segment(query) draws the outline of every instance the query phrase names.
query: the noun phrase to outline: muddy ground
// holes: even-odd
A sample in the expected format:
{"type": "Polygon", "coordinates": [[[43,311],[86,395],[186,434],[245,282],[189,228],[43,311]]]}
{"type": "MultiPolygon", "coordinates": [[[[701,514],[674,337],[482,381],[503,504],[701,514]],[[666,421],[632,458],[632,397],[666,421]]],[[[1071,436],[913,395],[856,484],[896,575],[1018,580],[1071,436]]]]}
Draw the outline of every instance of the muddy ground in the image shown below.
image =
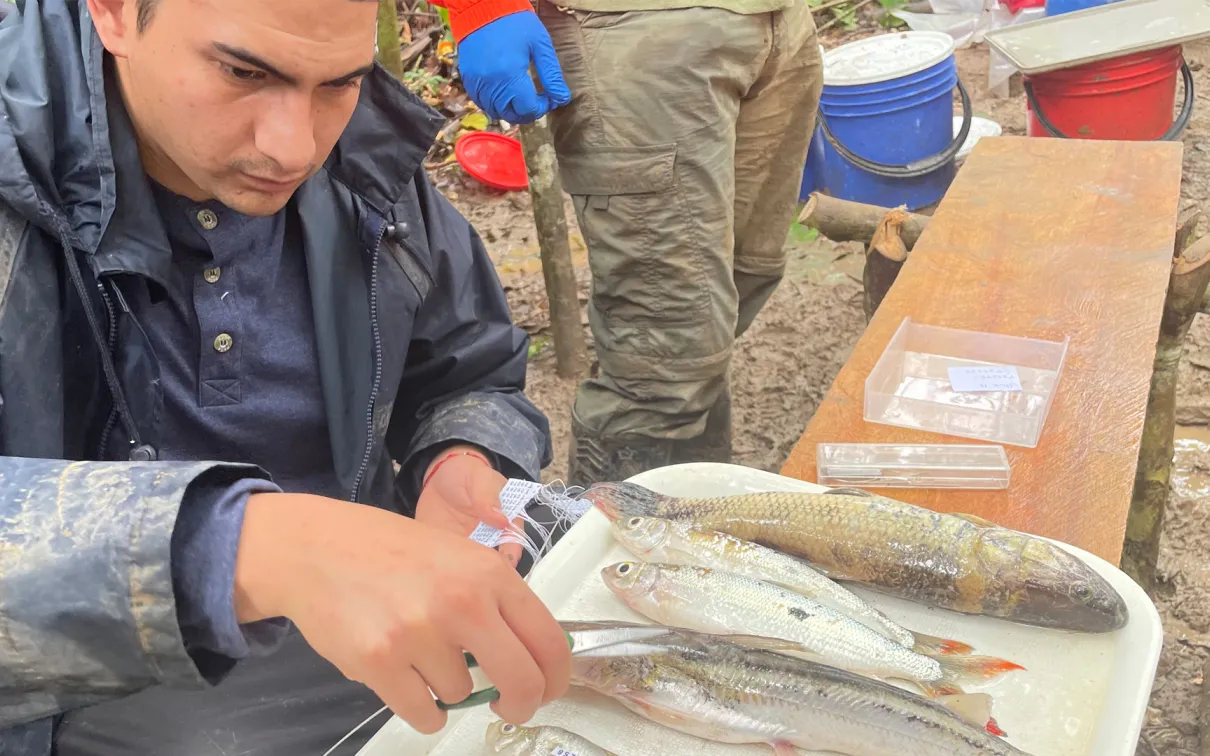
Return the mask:
{"type": "MultiPolygon", "coordinates": [[[[822,397],[863,330],[860,278],[862,259],[861,245],[787,240],[791,264],[785,281],[751,330],[738,344],[734,362],[736,463],[776,472],[807,424],[822,397]]],[[[1156,599],[1164,619],[1166,640],[1139,755],[1198,756],[1197,713],[1204,682],[1201,668],[1210,654],[1210,431],[1202,427],[1210,423],[1210,318],[1202,316],[1191,334],[1181,376],[1178,421],[1188,426],[1179,433],[1176,474],[1160,564],[1160,583],[1156,599]]],[[[546,347],[548,319],[537,247],[527,194],[495,194],[450,167],[440,170],[433,178],[482,233],[509,293],[514,315],[534,336],[539,349],[531,361],[529,394],[551,419],[555,437],[555,462],[543,474],[547,481],[560,478],[566,470],[570,408],[576,385],[555,375],[553,353],[546,347]]],[[[1210,70],[1210,42],[1188,45],[1185,52],[1197,79],[1198,109],[1184,139],[1186,149],[1183,201],[1210,209],[1210,107],[1210,70]]],[[[991,98],[987,86],[988,50],[982,45],[959,52],[960,72],[972,95],[976,114],[997,120],[1007,134],[1024,134],[1024,101],[1017,81],[1008,99],[991,98]]],[[[585,249],[568,205],[572,242],[584,301],[588,285],[585,249]]],[[[823,39],[828,48],[853,34],[823,39]]]]}

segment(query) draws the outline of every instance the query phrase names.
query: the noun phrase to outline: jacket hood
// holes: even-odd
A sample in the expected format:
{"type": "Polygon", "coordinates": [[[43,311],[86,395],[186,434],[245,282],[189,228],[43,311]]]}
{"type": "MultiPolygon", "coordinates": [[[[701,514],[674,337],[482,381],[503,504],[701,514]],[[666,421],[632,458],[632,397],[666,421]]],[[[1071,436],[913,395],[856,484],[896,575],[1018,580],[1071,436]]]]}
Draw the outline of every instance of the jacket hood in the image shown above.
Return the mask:
{"type": "MultiPolygon", "coordinates": [[[[122,175],[142,176],[136,149],[123,148],[113,137],[114,111],[124,118],[124,107],[106,101],[105,53],[83,0],[18,0],[18,8],[0,26],[0,200],[46,231],[54,234],[56,216],[65,220],[80,250],[96,253],[119,205],[117,187],[122,175]]],[[[326,170],[384,215],[414,178],[440,126],[441,117],[378,66],[363,84],[358,107],[325,165],[326,170]]]]}

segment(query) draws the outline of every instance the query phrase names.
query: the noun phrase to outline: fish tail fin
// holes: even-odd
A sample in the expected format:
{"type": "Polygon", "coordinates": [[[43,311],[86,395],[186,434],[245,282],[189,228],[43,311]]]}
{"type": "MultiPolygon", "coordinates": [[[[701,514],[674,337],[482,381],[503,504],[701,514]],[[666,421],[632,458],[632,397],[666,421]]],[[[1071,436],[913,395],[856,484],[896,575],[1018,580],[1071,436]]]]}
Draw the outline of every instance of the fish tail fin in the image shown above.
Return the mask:
{"type": "Polygon", "coordinates": [[[780,740],[779,742],[769,743],[773,750],[774,756],[798,756],[801,752],[793,745],[780,740]]]}
{"type": "Polygon", "coordinates": [[[918,653],[934,656],[968,655],[972,653],[974,648],[968,644],[955,640],[931,636],[913,632],[915,643],[914,650],[918,653]]]}
{"type": "Polygon", "coordinates": [[[668,498],[636,484],[623,482],[621,483],[598,483],[591,486],[582,494],[582,498],[592,503],[611,521],[615,521],[621,517],[655,517],[660,515],[661,503],[668,498]]]}
{"type": "Polygon", "coordinates": [[[993,679],[1009,672],[1014,671],[1025,670],[1022,666],[1007,660],[985,656],[946,656],[944,657],[934,657],[939,663],[942,669],[942,681],[955,685],[993,679]]]}
{"type": "Polygon", "coordinates": [[[936,700],[956,715],[973,726],[985,729],[990,733],[1003,737],[1004,734],[992,716],[992,699],[990,695],[983,693],[940,696],[936,700]]]}
{"type": "Polygon", "coordinates": [[[966,695],[962,688],[954,684],[939,681],[934,683],[920,682],[915,683],[921,690],[924,695],[930,698],[941,698],[966,695]]]}

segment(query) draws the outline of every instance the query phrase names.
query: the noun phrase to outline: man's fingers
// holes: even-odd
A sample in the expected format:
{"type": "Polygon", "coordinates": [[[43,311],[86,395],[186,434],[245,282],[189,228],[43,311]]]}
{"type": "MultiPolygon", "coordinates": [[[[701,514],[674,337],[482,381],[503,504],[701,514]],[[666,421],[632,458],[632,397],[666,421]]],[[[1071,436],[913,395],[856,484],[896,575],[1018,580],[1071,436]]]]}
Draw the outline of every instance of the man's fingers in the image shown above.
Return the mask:
{"type": "Polygon", "coordinates": [[[547,113],[549,109],[547,98],[538,93],[529,75],[526,71],[516,83],[511,100],[504,109],[513,118],[504,118],[512,123],[523,124],[531,123],[547,113]]]}
{"type": "Polygon", "coordinates": [[[416,670],[409,666],[404,668],[378,669],[364,682],[373,690],[394,713],[422,734],[432,734],[442,729],[447,721],[447,714],[439,709],[423,679],[416,670]]]}
{"type": "Polygon", "coordinates": [[[570,103],[572,95],[564,78],[559,60],[552,44],[548,37],[544,41],[535,45],[533,49],[533,56],[534,66],[540,82],[548,100],[548,106],[552,109],[570,103]]]}
{"type": "Polygon", "coordinates": [[[520,560],[523,550],[520,544],[506,543],[508,544],[502,544],[497,548],[498,552],[508,565],[515,569],[520,560]]]}
{"type": "Polygon", "coordinates": [[[462,652],[436,636],[417,636],[410,640],[416,647],[425,649],[424,654],[418,654],[413,666],[429,689],[442,701],[449,704],[461,702],[473,692],[473,681],[462,652]]]}
{"type": "Polygon", "coordinates": [[[564,695],[569,683],[571,667],[571,652],[564,632],[548,609],[518,576],[516,586],[502,597],[500,608],[501,615],[540,670],[544,680],[543,705],[564,695]]]}
{"type": "Polygon", "coordinates": [[[503,475],[480,465],[469,479],[468,489],[474,515],[487,525],[501,529],[509,527],[509,522],[502,509],[500,493],[507,482],[503,475]]]}
{"type": "Polygon", "coordinates": [[[546,681],[540,668],[530,653],[498,613],[475,629],[475,634],[463,643],[476,658],[483,672],[500,693],[500,698],[492,706],[493,711],[508,723],[521,724],[529,720],[545,701],[546,681]]]}

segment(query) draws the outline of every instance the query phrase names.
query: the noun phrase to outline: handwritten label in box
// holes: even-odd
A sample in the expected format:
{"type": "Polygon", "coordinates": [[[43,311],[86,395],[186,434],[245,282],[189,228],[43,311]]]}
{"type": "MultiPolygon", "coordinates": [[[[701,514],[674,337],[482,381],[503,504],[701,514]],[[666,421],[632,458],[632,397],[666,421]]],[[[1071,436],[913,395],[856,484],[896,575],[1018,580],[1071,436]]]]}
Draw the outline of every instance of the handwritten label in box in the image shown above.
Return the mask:
{"type": "Polygon", "coordinates": [[[551,751],[551,756],[578,756],[578,754],[572,751],[556,746],[552,752],[551,751]]]}
{"type": "Polygon", "coordinates": [[[949,367],[948,371],[952,388],[957,392],[1019,392],[1023,390],[1017,368],[1013,366],[983,366],[981,367],[949,367]]]}

